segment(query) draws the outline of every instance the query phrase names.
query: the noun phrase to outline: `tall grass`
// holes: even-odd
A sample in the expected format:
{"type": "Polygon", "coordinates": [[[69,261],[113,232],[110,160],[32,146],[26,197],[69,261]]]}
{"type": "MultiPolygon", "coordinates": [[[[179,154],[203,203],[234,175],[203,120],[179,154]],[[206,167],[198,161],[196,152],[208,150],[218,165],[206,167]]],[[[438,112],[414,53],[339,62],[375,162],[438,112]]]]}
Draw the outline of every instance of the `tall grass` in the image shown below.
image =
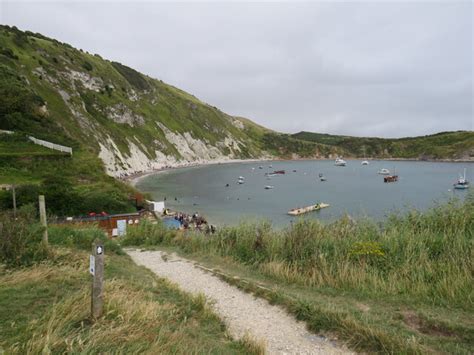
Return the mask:
{"type": "Polygon", "coordinates": [[[104,296],[104,313],[100,319],[92,321],[90,317],[90,277],[87,272],[88,252],[72,248],[54,247],[54,259],[30,267],[5,270],[0,269],[0,354],[28,354],[75,353],[94,354],[98,353],[127,354],[147,353],[153,354],[263,354],[259,344],[249,338],[234,342],[227,333],[224,324],[211,310],[203,295],[191,296],[184,293],[166,280],[158,278],[150,271],[133,263],[130,257],[108,253],[106,259],[106,278],[104,296]]]}
{"type": "Polygon", "coordinates": [[[237,261],[251,265],[267,275],[286,282],[318,287],[328,287],[360,293],[414,298],[431,304],[456,306],[472,309],[472,296],[474,216],[474,198],[471,193],[464,201],[454,200],[439,205],[423,213],[414,210],[402,215],[391,215],[382,225],[370,220],[353,221],[347,217],[326,225],[317,221],[302,220],[283,230],[273,230],[268,223],[246,224],[222,229],[212,236],[191,233],[185,234],[178,233],[173,237],[166,231],[166,237],[159,237],[163,227],[144,226],[140,238],[130,235],[126,244],[140,244],[144,237],[149,244],[165,244],[177,246],[186,252],[200,252],[231,257],[237,261]],[[147,232],[155,237],[145,237],[147,232]]]}
{"type": "Polygon", "coordinates": [[[27,266],[48,258],[49,252],[47,248],[42,242],[42,233],[44,229],[38,222],[35,217],[34,206],[27,205],[20,208],[16,216],[10,211],[0,213],[0,264],[4,264],[11,267],[27,266]]]}

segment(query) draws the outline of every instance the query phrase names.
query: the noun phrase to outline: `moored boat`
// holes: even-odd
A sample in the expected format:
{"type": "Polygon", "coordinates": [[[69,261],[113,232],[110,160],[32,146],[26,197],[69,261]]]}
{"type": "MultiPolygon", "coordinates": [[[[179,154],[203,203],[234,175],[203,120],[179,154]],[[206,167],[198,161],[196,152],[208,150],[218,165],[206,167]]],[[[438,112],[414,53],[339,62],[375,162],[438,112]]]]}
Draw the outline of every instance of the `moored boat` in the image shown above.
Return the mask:
{"type": "Polygon", "coordinates": [[[271,185],[267,185],[266,187],[265,185],[265,189],[270,190],[268,189],[272,189],[275,187],[271,185]]]}
{"type": "Polygon", "coordinates": [[[335,161],[334,165],[337,166],[346,166],[346,161],[339,157],[335,160],[335,161]]]}
{"type": "Polygon", "coordinates": [[[390,171],[388,169],[384,168],[380,169],[377,173],[381,175],[390,175],[390,171]]]}
{"type": "Polygon", "coordinates": [[[329,207],[331,205],[324,203],[317,203],[317,204],[305,207],[291,209],[287,214],[295,216],[314,211],[317,211],[323,208],[329,207]]]}
{"type": "Polygon", "coordinates": [[[454,189],[468,189],[470,185],[469,181],[466,178],[466,169],[464,169],[464,175],[462,176],[460,175],[457,182],[454,185],[453,183],[454,189]]]}
{"type": "Polygon", "coordinates": [[[365,160],[361,162],[361,165],[369,165],[369,162],[366,160],[365,160]]]}
{"type": "Polygon", "coordinates": [[[274,171],[271,173],[265,173],[265,176],[272,176],[281,175],[285,174],[285,170],[276,170],[278,171],[274,171]]]}
{"type": "Polygon", "coordinates": [[[387,175],[389,176],[384,176],[384,182],[387,183],[394,182],[398,181],[398,175],[387,175]]]}

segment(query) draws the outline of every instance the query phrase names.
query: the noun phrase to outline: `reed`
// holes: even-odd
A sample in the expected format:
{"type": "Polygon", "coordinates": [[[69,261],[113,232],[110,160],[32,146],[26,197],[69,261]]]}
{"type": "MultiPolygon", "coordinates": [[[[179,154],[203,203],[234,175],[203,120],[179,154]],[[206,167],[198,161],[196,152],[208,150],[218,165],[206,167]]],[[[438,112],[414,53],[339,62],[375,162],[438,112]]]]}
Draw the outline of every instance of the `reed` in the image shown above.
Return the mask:
{"type": "Polygon", "coordinates": [[[423,213],[413,210],[403,214],[392,214],[381,225],[369,219],[355,221],[347,217],[326,225],[316,220],[300,220],[283,230],[273,229],[267,221],[224,228],[211,236],[194,233],[183,234],[164,230],[162,226],[143,225],[136,235],[126,237],[127,245],[140,244],[143,239],[146,245],[167,245],[179,247],[182,251],[190,253],[198,252],[230,257],[239,262],[254,267],[266,275],[285,282],[317,287],[326,287],[375,295],[395,295],[399,297],[413,298],[435,304],[457,306],[465,308],[472,308],[472,291],[474,216],[474,199],[471,194],[464,201],[454,200],[439,205],[423,213]]]}

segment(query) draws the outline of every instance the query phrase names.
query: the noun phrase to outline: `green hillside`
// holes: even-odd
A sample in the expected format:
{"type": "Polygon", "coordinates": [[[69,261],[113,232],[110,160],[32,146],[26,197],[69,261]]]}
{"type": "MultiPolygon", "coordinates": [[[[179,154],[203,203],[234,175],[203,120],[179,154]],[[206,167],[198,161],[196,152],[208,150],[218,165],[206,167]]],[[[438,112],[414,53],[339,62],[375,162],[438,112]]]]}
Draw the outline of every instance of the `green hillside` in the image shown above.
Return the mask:
{"type": "Polygon", "coordinates": [[[41,35],[8,27],[0,26],[0,71],[1,89],[0,114],[2,118],[0,128],[23,132],[79,149],[87,150],[96,155],[107,150],[113,161],[108,167],[110,173],[127,172],[131,173],[151,165],[163,165],[175,160],[195,160],[206,156],[210,159],[225,157],[242,158],[258,157],[261,152],[251,133],[242,129],[240,121],[200,101],[193,96],[163,82],[146,76],[122,64],[104,59],[97,54],[93,55],[41,35]],[[149,160],[144,165],[133,160],[143,157],[149,160]]]}
{"type": "Polygon", "coordinates": [[[474,160],[474,131],[458,131],[456,132],[442,132],[437,134],[417,137],[412,137],[393,139],[370,137],[357,137],[333,135],[308,132],[302,132],[292,135],[293,138],[309,142],[317,143],[340,148],[345,150],[350,156],[361,157],[388,158],[433,159],[449,159],[474,160]]]}

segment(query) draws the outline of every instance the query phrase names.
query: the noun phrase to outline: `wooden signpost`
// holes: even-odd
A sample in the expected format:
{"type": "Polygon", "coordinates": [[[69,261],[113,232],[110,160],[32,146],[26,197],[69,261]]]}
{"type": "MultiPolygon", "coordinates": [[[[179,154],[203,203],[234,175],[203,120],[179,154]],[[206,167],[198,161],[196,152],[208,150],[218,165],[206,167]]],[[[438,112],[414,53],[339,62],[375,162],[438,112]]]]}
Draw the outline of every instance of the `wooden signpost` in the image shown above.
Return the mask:
{"type": "Polygon", "coordinates": [[[103,275],[104,271],[104,246],[102,242],[97,241],[92,244],[92,254],[90,257],[90,267],[89,271],[93,276],[91,298],[91,315],[93,320],[97,319],[102,316],[103,308],[103,287],[104,279],[103,275]]]}

